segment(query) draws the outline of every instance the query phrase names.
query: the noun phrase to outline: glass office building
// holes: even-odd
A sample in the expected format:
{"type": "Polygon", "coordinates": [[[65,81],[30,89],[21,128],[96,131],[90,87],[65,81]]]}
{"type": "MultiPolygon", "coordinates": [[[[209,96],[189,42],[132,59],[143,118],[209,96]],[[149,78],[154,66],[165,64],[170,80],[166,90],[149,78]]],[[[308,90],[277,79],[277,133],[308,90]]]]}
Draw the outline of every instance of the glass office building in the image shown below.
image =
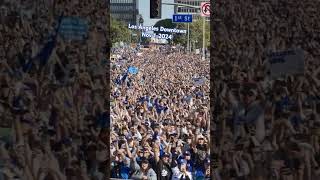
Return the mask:
{"type": "Polygon", "coordinates": [[[123,21],[128,24],[130,24],[129,23],[134,25],[137,24],[138,10],[138,0],[110,0],[110,4],[111,16],[116,19],[119,20],[123,21]]]}

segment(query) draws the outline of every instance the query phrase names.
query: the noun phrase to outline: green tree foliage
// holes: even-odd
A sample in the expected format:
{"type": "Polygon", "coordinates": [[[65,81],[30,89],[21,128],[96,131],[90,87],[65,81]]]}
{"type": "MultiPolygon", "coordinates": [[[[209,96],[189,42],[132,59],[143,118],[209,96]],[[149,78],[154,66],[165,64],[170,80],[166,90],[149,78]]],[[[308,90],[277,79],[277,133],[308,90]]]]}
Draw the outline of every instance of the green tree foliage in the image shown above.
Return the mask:
{"type": "Polygon", "coordinates": [[[117,20],[113,18],[111,18],[111,39],[112,43],[120,42],[121,41],[126,42],[130,42],[131,38],[131,33],[127,26],[124,22],[117,20]]]}
{"type": "MultiPolygon", "coordinates": [[[[164,19],[159,21],[153,26],[158,27],[159,27],[159,30],[161,26],[167,28],[171,29],[175,28],[180,29],[186,29],[186,25],[182,23],[172,23],[172,20],[170,19],[164,19]]],[[[166,32],[156,31],[155,33],[167,34],[171,34],[173,35],[173,39],[168,41],[170,42],[169,43],[185,45],[187,44],[187,34],[182,34],[166,32]]]]}
{"type": "MultiPolygon", "coordinates": [[[[153,26],[158,27],[159,27],[159,31],[155,31],[154,33],[159,34],[159,33],[164,34],[172,34],[173,36],[174,39],[175,34],[168,32],[162,32],[160,31],[160,27],[164,27],[167,28],[172,29],[176,27],[176,24],[172,23],[172,20],[170,19],[162,19],[164,20],[160,20],[153,26]]],[[[168,40],[171,45],[172,41],[172,40],[168,39],[168,40]]]]}
{"type": "MultiPolygon", "coordinates": [[[[176,27],[176,24],[172,23],[172,20],[170,19],[162,19],[164,20],[160,20],[153,26],[155,27],[159,27],[159,30],[161,26],[167,28],[171,28],[171,29],[176,27]]],[[[158,32],[154,32],[156,33],[169,34],[169,32],[164,32],[156,31],[158,32]]]]}
{"type": "MultiPolygon", "coordinates": [[[[190,32],[190,44],[195,44],[195,48],[202,48],[203,30],[203,19],[200,15],[194,19],[193,18],[193,22],[189,24],[190,32]]],[[[183,29],[187,30],[187,23],[172,23],[172,19],[165,19],[157,22],[154,26],[160,28],[162,25],[162,27],[171,28],[183,29]]],[[[175,44],[180,44],[186,47],[187,45],[187,34],[181,34],[173,33],[173,40],[168,42],[175,44]]],[[[210,22],[205,21],[205,43],[208,48],[210,44],[210,22]]],[[[166,34],[163,32],[158,31],[154,33],[161,33],[166,34]]],[[[165,33],[167,34],[169,34],[169,33],[165,33]]]]}
{"type": "MultiPolygon", "coordinates": [[[[174,34],[173,43],[175,44],[179,44],[183,46],[187,47],[187,42],[188,34],[174,34]]],[[[178,29],[186,29],[187,31],[187,24],[183,23],[178,23],[176,27],[178,29]]]]}
{"type": "MultiPolygon", "coordinates": [[[[203,30],[203,18],[199,16],[195,19],[193,21],[190,25],[190,41],[192,42],[196,42],[195,44],[196,48],[202,48],[203,30]]],[[[210,44],[210,22],[205,21],[205,38],[206,42],[205,43],[208,48],[210,44]]]]}

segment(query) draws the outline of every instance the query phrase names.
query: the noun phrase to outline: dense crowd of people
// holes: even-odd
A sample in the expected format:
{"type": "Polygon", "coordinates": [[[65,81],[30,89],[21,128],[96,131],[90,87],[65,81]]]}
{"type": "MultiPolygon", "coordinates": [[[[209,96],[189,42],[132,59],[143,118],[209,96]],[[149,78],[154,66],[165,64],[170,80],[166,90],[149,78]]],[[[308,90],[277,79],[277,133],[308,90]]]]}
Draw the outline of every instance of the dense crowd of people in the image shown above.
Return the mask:
{"type": "Polygon", "coordinates": [[[130,47],[126,47],[113,50],[117,57],[111,64],[111,153],[111,177],[123,179],[165,180],[178,179],[199,179],[210,178],[209,140],[209,59],[202,61],[199,55],[185,53],[176,49],[172,51],[169,47],[151,48],[146,51],[140,51],[130,47]]]}
{"type": "Polygon", "coordinates": [[[108,117],[106,113],[109,106],[106,102],[106,66],[107,24],[108,12],[105,1],[74,0],[70,1],[55,0],[49,1],[37,1],[29,0],[19,1],[4,0],[0,2],[1,11],[0,38],[1,43],[0,52],[0,83],[1,87],[0,98],[0,180],[12,179],[27,180],[69,180],[74,179],[79,180],[92,179],[101,180],[108,179],[107,151],[108,149],[106,131],[108,127],[108,117]],[[88,23],[87,37],[82,40],[73,40],[62,38],[57,32],[61,16],[66,17],[70,16],[84,18],[88,23]]]}
{"type": "MultiPolygon", "coordinates": [[[[215,127],[211,153],[215,157],[213,169],[216,179],[259,180],[315,180],[320,178],[320,160],[319,137],[320,123],[319,119],[320,107],[320,85],[319,34],[319,1],[309,1],[223,1],[215,3],[214,14],[215,21],[212,25],[212,34],[213,44],[211,54],[214,75],[212,79],[215,91],[213,119],[214,121],[211,127],[215,127]],[[271,77],[269,52],[303,49],[304,57],[304,72],[299,74],[290,74],[280,77],[271,77]]],[[[283,72],[288,71],[284,67],[283,72]]]]}
{"type": "Polygon", "coordinates": [[[46,1],[19,1],[1,0],[0,5],[0,87],[0,179],[83,180],[93,179],[102,180],[111,178],[156,180],[193,179],[282,180],[314,180],[320,178],[320,147],[319,143],[320,129],[320,72],[319,49],[320,35],[318,1],[313,0],[307,1],[223,1],[215,3],[214,17],[221,20],[213,23],[211,61],[214,77],[209,79],[209,60],[201,60],[200,56],[163,48],[144,51],[128,47],[114,49],[115,57],[111,63],[110,107],[106,100],[108,81],[106,77],[107,62],[105,48],[107,44],[106,29],[108,14],[104,1],[75,0],[71,1],[56,0],[46,1]],[[304,53],[304,73],[275,78],[270,77],[268,53],[290,49],[302,49],[304,53]],[[81,41],[68,40],[56,35],[61,16],[77,16],[89,21],[88,37],[81,41]],[[216,96],[210,101],[214,111],[210,114],[209,84],[208,79],[212,80],[211,84],[216,96]]]}

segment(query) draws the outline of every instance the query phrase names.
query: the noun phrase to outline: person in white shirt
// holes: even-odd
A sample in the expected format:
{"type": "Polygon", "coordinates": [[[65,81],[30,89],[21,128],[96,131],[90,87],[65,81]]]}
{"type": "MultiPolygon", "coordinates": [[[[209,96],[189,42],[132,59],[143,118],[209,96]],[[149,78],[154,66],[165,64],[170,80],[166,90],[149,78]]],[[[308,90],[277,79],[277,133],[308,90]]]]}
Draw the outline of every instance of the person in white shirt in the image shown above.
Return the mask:
{"type": "Polygon", "coordinates": [[[172,163],[176,165],[173,165],[172,171],[173,173],[172,180],[192,180],[192,176],[191,172],[188,171],[186,167],[187,161],[185,160],[181,160],[180,165],[178,166],[174,163],[172,163]]]}

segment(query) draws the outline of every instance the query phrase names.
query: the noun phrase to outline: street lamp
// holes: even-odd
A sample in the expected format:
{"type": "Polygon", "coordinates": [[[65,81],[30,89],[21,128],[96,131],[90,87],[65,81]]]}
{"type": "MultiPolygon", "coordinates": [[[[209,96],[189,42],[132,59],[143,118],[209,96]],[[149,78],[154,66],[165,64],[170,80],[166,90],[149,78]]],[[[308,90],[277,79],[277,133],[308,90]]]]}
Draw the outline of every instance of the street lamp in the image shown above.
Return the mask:
{"type": "MultiPolygon", "coordinates": [[[[175,6],[188,7],[197,9],[197,13],[198,15],[201,11],[201,7],[199,6],[195,6],[186,4],[178,3],[161,3],[164,5],[171,5],[175,6]]],[[[203,38],[202,42],[203,40],[202,47],[202,59],[205,59],[205,25],[206,17],[203,17],[203,38]]],[[[188,41],[190,41],[188,37],[187,48],[191,48],[189,46],[190,42],[188,41]]],[[[212,11],[210,10],[209,10],[210,12],[212,11]]]]}
{"type": "MultiPolygon", "coordinates": [[[[139,21],[139,25],[143,26],[144,20],[142,17],[142,15],[140,15],[139,21]]],[[[139,42],[141,46],[142,36],[142,30],[140,33],[140,42],[139,42]]]]}
{"type": "Polygon", "coordinates": [[[143,25],[144,21],[144,20],[141,15],[139,19],[139,24],[143,25]]]}

